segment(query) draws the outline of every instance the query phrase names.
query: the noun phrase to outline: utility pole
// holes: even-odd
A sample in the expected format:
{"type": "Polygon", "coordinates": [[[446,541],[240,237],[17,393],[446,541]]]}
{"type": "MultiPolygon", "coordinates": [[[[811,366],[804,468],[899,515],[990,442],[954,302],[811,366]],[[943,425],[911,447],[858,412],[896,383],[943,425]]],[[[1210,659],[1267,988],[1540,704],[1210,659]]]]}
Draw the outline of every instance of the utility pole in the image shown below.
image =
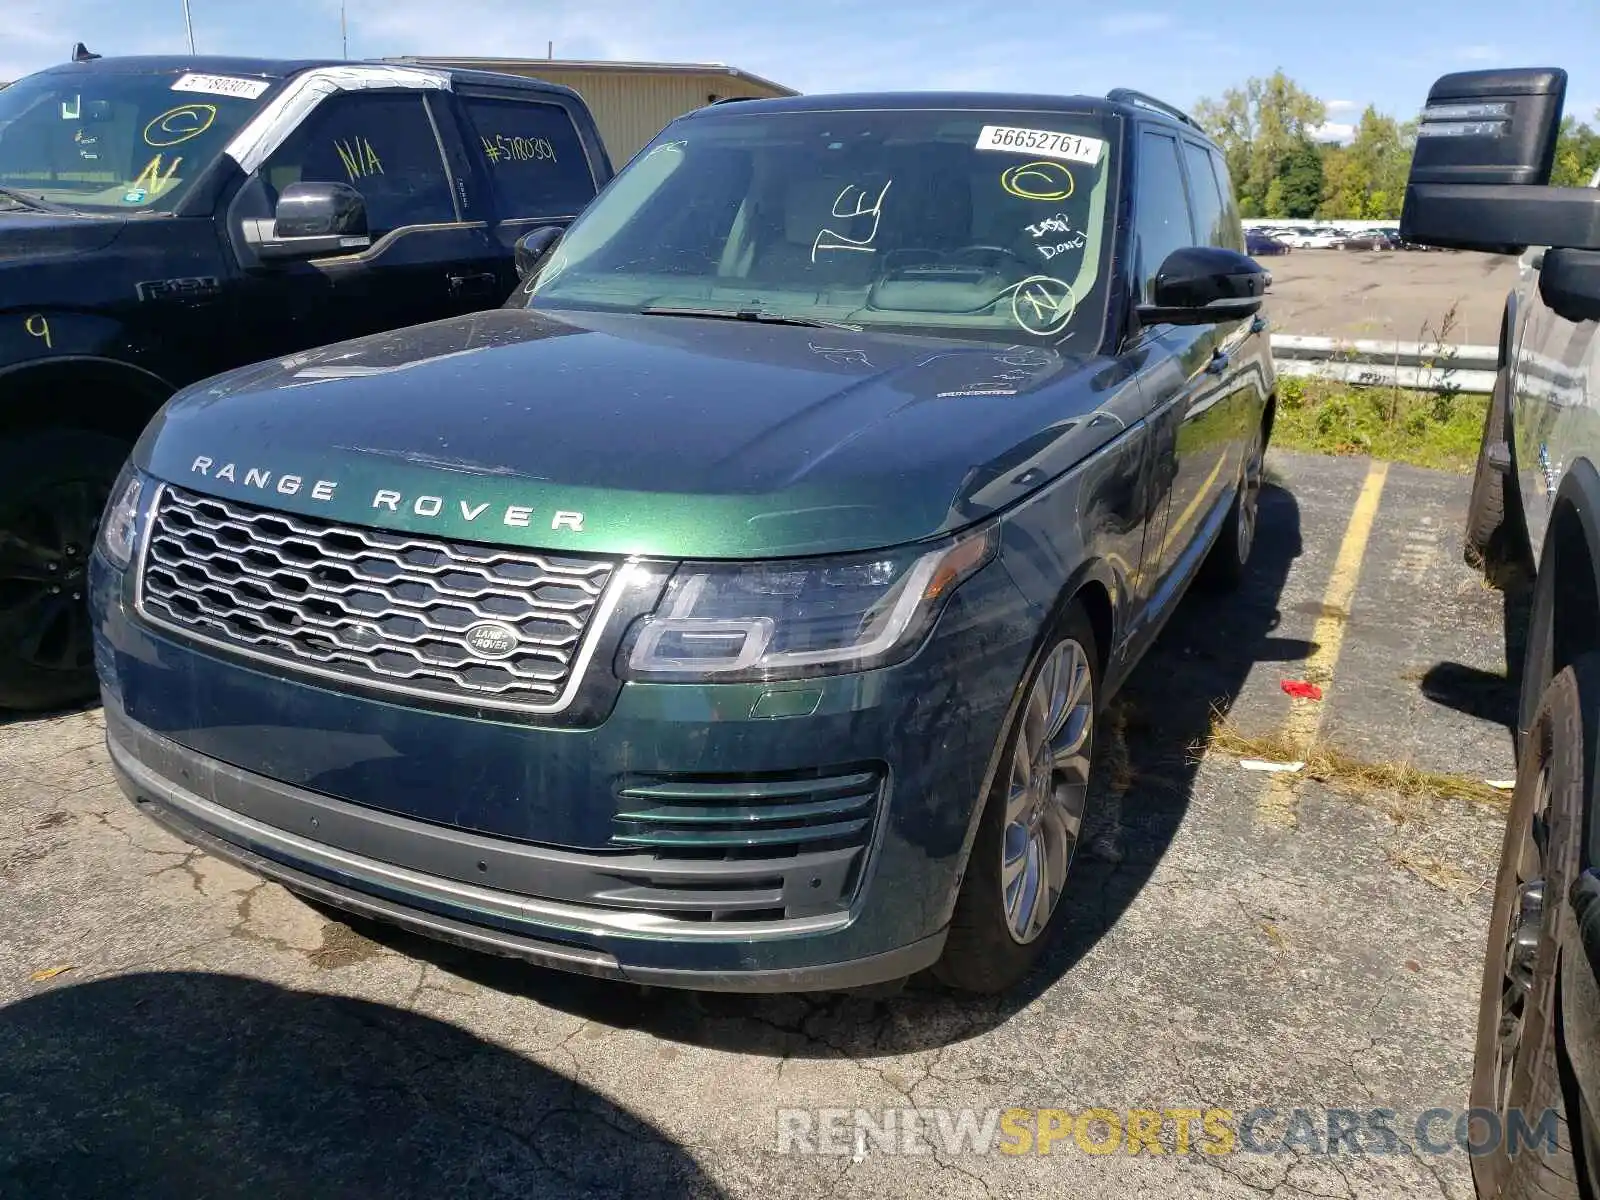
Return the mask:
{"type": "Polygon", "coordinates": [[[183,10],[190,55],[196,54],[194,33],[192,23],[189,0],[183,0],[183,10]]]}
{"type": "Polygon", "coordinates": [[[348,46],[346,12],[345,0],[341,0],[340,7],[341,47],[341,57],[348,60],[348,46]]]}

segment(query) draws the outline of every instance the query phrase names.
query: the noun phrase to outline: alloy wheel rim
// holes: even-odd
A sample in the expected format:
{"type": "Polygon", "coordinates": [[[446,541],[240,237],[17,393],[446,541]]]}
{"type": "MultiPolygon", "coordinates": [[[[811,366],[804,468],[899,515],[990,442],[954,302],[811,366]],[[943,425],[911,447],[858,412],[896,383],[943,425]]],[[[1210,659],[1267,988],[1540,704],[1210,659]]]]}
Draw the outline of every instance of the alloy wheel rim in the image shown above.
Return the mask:
{"type": "Polygon", "coordinates": [[[1259,499],[1264,473],[1264,455],[1259,434],[1252,443],[1245,467],[1239,504],[1237,544],[1240,562],[1245,563],[1248,559],[1257,529],[1259,512],[1259,499]]]}
{"type": "Polygon", "coordinates": [[[1060,900],[1081,829],[1086,804],[1092,748],[1094,710],[1093,679],[1086,650],[1078,641],[1068,638],[1053,648],[1038,672],[1020,716],[1021,723],[1011,757],[1001,851],[1001,898],[1010,937],[1022,945],[1033,941],[1044,931],[1060,900]]]}
{"type": "Polygon", "coordinates": [[[79,671],[92,664],[92,641],[86,595],[90,551],[108,491],[105,485],[85,480],[67,480],[23,497],[0,517],[0,629],[10,643],[10,653],[28,667],[58,671],[79,671]]]}
{"type": "Polygon", "coordinates": [[[1544,860],[1548,845],[1548,815],[1550,810],[1551,784],[1549,769],[1546,765],[1538,776],[1534,810],[1520,837],[1516,853],[1516,899],[1508,920],[1502,958],[1501,982],[1494,1076],[1496,1111],[1503,1117],[1509,1113],[1514,1076],[1524,1044],[1543,923],[1545,897],[1544,860]]]}

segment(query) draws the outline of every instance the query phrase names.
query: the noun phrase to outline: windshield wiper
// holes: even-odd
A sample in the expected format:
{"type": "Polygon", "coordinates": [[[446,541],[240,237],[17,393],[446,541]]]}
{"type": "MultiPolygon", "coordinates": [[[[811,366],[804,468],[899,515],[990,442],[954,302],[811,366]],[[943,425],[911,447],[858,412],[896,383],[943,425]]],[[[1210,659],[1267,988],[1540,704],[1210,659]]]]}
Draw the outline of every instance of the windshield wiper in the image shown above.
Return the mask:
{"type": "Polygon", "coordinates": [[[0,196],[8,199],[27,208],[42,212],[63,213],[70,213],[74,211],[64,206],[45,200],[41,197],[29,194],[13,188],[0,185],[0,196]]]}
{"type": "Polygon", "coordinates": [[[715,309],[680,306],[648,305],[636,310],[643,315],[671,316],[744,321],[816,328],[835,328],[861,332],[862,326],[848,323],[795,315],[786,315],[755,308],[731,309],[715,309]]]}

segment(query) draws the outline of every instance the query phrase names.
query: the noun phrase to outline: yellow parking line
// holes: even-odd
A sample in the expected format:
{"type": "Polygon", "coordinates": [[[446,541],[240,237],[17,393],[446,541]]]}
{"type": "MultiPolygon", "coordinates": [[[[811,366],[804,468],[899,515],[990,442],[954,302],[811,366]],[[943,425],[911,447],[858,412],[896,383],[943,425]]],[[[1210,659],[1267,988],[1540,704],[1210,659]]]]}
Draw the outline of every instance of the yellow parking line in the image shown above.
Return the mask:
{"type": "MultiPolygon", "coordinates": [[[[1293,746],[1308,750],[1317,736],[1326,704],[1331,700],[1331,686],[1364,556],[1388,472],[1387,462],[1372,462],[1353,509],[1322,599],[1321,611],[1312,633],[1313,650],[1303,665],[1303,678],[1324,688],[1323,701],[1293,700],[1284,725],[1286,740],[1293,746]]],[[[1263,824],[1290,828],[1296,823],[1295,776],[1286,773],[1269,776],[1257,803],[1257,822],[1263,824]]]]}

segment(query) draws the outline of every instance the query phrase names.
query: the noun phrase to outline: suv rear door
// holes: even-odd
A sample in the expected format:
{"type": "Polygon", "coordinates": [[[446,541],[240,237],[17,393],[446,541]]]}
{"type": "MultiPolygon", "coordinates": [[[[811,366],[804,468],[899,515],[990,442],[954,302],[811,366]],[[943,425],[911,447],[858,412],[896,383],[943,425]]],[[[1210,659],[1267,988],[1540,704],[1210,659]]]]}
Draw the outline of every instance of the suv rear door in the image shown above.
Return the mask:
{"type": "Polygon", "coordinates": [[[463,123],[463,140],[489,224],[491,242],[499,249],[499,297],[503,300],[515,289],[517,279],[512,256],[517,239],[541,226],[567,227],[611,176],[611,166],[590,115],[566,94],[477,82],[461,82],[454,92],[463,123]]]}

